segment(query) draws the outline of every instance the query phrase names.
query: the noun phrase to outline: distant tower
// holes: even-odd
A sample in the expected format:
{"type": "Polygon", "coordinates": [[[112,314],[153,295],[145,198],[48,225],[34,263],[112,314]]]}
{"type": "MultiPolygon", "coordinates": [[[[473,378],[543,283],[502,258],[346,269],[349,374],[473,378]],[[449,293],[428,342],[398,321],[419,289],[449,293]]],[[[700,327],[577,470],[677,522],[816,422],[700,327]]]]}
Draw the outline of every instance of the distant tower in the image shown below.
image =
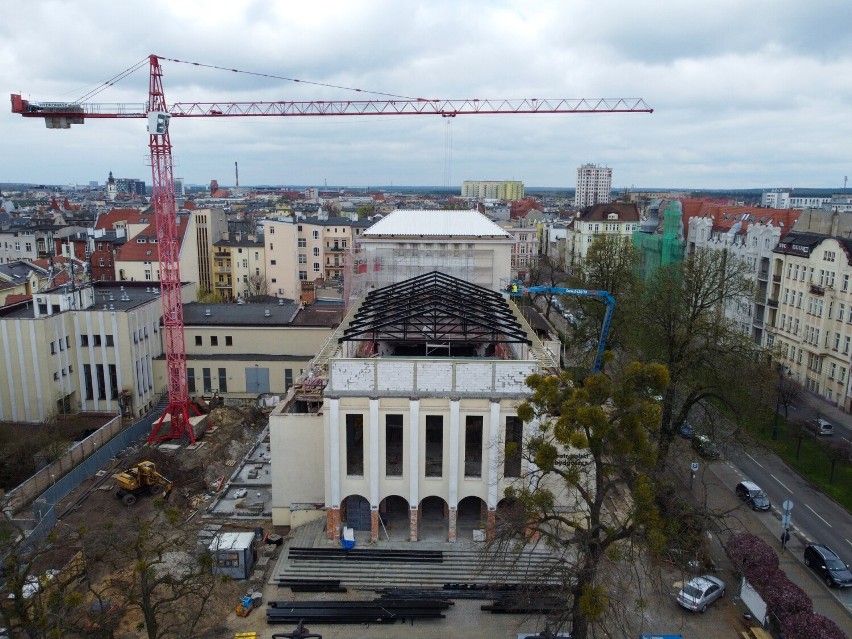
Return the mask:
{"type": "Polygon", "coordinates": [[[110,170],[108,179],[106,185],[106,196],[108,200],[113,201],[117,198],[117,185],[112,173],[110,170]]]}
{"type": "Polygon", "coordinates": [[[238,163],[239,162],[235,161],[235,188],[239,190],[239,178],[238,163]]]}
{"type": "Polygon", "coordinates": [[[216,180],[211,180],[210,187],[210,194],[213,195],[219,188],[218,181],[216,180]]]}
{"type": "Polygon", "coordinates": [[[604,167],[586,163],[577,169],[577,176],[575,202],[577,208],[583,208],[600,203],[609,203],[611,198],[612,168],[604,167]]]}

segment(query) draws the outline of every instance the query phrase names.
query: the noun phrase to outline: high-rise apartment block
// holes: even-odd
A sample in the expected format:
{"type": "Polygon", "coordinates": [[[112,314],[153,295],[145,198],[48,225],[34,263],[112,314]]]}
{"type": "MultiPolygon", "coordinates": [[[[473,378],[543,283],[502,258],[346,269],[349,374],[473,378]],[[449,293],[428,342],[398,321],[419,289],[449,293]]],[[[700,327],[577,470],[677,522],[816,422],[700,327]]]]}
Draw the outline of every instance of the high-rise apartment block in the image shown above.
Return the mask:
{"type": "Polygon", "coordinates": [[[507,200],[518,200],[523,199],[525,194],[523,181],[510,181],[463,181],[461,191],[461,197],[466,198],[507,200]]]}
{"type": "Polygon", "coordinates": [[[612,168],[586,164],[577,169],[575,204],[578,208],[583,208],[597,204],[611,202],[612,168]]]}

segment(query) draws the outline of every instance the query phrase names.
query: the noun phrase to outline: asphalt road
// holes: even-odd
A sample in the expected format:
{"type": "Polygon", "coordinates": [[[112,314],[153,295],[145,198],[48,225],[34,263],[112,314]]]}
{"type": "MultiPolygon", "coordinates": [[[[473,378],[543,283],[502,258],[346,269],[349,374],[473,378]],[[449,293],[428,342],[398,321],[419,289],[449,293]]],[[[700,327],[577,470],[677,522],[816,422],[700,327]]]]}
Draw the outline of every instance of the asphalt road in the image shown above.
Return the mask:
{"type": "MultiPolygon", "coordinates": [[[[792,502],[791,519],[791,532],[793,539],[788,549],[797,560],[803,563],[802,552],[806,544],[816,542],[826,544],[839,554],[845,563],[852,563],[852,515],[790,468],[772,453],[765,451],[748,451],[738,449],[729,451],[727,462],[714,463],[714,470],[729,490],[733,490],[738,481],[749,479],[758,484],[768,495],[772,503],[772,512],[753,513],[776,538],[780,538],[782,530],[781,523],[782,505],[786,499],[792,502]]],[[[850,620],[852,620],[852,588],[840,589],[828,588],[816,574],[807,569],[809,578],[799,584],[815,602],[828,596],[833,597],[845,607],[850,620]]]]}

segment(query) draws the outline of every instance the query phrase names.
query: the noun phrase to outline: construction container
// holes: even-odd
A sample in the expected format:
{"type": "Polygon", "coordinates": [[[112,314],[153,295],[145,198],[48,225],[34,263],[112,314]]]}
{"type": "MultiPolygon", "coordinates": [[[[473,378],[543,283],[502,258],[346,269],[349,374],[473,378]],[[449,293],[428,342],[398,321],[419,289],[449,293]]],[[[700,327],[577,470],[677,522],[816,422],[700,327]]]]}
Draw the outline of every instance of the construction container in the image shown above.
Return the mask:
{"type": "Polygon", "coordinates": [[[209,546],[209,550],[212,557],[212,571],[214,575],[227,575],[234,579],[247,579],[251,573],[257,558],[256,551],[256,537],[254,532],[225,532],[216,534],[209,546]]]}

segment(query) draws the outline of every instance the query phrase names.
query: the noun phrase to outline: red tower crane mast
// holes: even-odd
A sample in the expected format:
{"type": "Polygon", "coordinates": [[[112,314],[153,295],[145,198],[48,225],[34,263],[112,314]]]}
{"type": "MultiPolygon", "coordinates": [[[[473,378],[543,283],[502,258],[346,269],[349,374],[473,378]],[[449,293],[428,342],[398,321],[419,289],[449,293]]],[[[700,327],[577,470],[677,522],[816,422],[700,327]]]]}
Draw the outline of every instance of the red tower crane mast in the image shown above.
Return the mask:
{"type": "Polygon", "coordinates": [[[110,104],[83,102],[35,102],[24,100],[20,94],[11,94],[12,112],[28,118],[43,118],[48,128],[66,129],[90,119],[147,118],[152,172],[152,201],[157,227],[164,332],[164,347],[167,365],[168,408],[154,426],[148,442],[179,438],[195,442],[195,437],[190,422],[191,413],[198,414],[188,395],[179,255],[180,244],[177,235],[172,149],[168,130],[170,118],[270,116],[329,116],[438,115],[445,117],[473,114],[653,113],[652,109],[640,98],[592,99],[464,99],[460,100],[422,99],[243,102],[190,102],[167,104],[163,89],[161,57],[153,54],[148,57],[150,76],[148,102],[141,104],[110,104]],[[166,420],[170,425],[165,432],[160,433],[166,420]]]}

